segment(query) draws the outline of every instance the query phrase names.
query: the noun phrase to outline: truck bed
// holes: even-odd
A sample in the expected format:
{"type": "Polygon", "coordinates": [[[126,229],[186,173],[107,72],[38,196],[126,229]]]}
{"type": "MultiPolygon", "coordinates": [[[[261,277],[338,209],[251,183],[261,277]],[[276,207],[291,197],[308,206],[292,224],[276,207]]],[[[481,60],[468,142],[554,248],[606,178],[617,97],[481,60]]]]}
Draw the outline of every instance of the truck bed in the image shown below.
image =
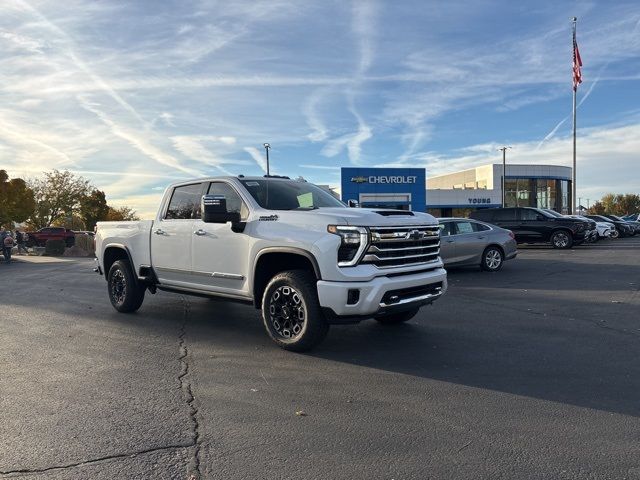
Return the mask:
{"type": "Polygon", "coordinates": [[[115,246],[124,247],[128,250],[130,256],[133,263],[134,271],[138,271],[140,265],[151,265],[150,248],[150,237],[154,222],[151,220],[141,220],[143,221],[101,222],[97,222],[96,243],[96,255],[103,255],[104,250],[111,245],[115,246]]]}

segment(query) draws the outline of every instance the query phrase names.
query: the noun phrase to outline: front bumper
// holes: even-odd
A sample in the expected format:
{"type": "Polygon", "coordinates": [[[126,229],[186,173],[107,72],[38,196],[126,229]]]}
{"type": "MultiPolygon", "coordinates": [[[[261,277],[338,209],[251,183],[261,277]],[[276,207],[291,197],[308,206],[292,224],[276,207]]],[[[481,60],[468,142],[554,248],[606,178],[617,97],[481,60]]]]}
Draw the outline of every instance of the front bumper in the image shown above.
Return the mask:
{"type": "Polygon", "coordinates": [[[317,282],[318,297],[320,305],[327,314],[329,320],[338,323],[348,320],[357,320],[393,311],[407,310],[431,303],[444,294],[447,288],[447,272],[439,267],[432,270],[399,276],[380,276],[368,281],[358,282],[338,282],[321,280],[317,282]],[[359,290],[359,300],[353,304],[348,303],[348,290],[359,290]],[[390,291],[391,295],[384,296],[390,291]]]}

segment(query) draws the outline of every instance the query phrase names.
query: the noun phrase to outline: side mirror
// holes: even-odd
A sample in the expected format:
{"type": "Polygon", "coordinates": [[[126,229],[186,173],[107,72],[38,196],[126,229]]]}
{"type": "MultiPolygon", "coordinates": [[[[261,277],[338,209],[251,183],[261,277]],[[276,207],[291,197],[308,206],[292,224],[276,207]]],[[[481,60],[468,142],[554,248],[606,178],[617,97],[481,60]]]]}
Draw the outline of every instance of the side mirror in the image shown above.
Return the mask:
{"type": "Polygon", "coordinates": [[[545,219],[545,217],[543,215],[539,214],[537,216],[537,220],[540,221],[544,221],[545,219]]]}
{"type": "Polygon", "coordinates": [[[233,224],[240,224],[240,216],[239,212],[228,212],[227,210],[226,199],[224,195],[211,195],[207,194],[202,196],[201,205],[201,216],[203,222],[208,223],[219,223],[223,224],[229,222],[233,224]]]}
{"type": "Polygon", "coordinates": [[[360,206],[360,205],[358,201],[353,199],[349,199],[347,202],[348,207],[353,208],[359,208],[360,206]]]}

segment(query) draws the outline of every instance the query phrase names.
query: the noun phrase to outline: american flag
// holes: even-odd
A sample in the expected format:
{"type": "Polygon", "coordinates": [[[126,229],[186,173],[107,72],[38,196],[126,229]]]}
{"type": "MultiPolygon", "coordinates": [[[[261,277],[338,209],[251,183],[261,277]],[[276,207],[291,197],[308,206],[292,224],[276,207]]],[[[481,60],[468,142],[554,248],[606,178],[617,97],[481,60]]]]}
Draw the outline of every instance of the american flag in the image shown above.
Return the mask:
{"type": "Polygon", "coordinates": [[[582,62],[580,55],[576,38],[575,28],[574,27],[573,36],[573,88],[575,92],[579,84],[582,83],[582,76],[581,72],[582,62]]]}

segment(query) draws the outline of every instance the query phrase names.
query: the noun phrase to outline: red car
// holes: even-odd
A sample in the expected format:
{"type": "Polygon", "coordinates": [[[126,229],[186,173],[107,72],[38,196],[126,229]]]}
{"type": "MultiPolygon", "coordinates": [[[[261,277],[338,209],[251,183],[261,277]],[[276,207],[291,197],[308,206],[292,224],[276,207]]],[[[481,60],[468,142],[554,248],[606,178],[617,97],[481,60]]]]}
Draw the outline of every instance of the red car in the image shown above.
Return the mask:
{"type": "Polygon", "coordinates": [[[26,243],[28,247],[41,246],[45,246],[48,239],[49,240],[64,240],[67,247],[72,247],[75,243],[75,232],[71,230],[60,227],[46,227],[34,232],[26,232],[27,238],[26,243]]]}

